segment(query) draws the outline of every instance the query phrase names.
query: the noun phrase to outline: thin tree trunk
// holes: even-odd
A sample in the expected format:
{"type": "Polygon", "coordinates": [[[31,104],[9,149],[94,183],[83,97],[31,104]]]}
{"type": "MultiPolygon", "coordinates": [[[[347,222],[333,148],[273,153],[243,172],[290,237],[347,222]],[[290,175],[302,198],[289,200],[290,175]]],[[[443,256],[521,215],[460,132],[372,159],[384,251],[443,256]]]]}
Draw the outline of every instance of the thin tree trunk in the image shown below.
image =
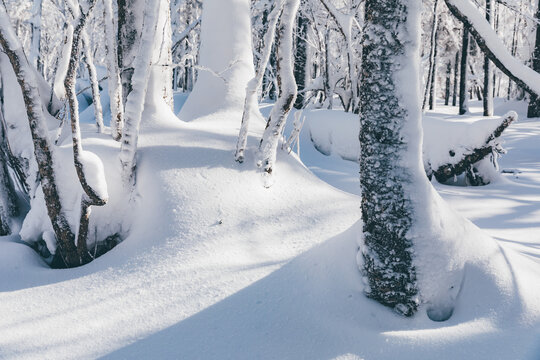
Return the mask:
{"type": "Polygon", "coordinates": [[[103,111],[101,103],[100,93],[99,86],[96,69],[93,60],[92,52],[90,46],[90,42],[87,31],[83,30],[81,34],[82,38],[82,42],[84,51],[84,58],[86,63],[87,69],[89,75],[89,79],[91,86],[92,96],[97,129],[99,133],[102,133],[104,129],[103,118],[103,111]]]}
{"type": "Polygon", "coordinates": [[[242,163],[244,159],[244,154],[247,142],[248,129],[251,115],[253,111],[252,107],[254,103],[254,98],[261,86],[271,53],[275,37],[276,26],[283,7],[283,0],[277,0],[268,17],[268,27],[263,39],[263,50],[261,58],[257,67],[255,77],[251,79],[247,86],[241,125],[238,137],[235,156],[236,161],[242,163]]]}
{"type": "Polygon", "coordinates": [[[454,65],[454,76],[453,89],[453,93],[452,106],[456,106],[457,104],[458,92],[459,72],[459,59],[460,51],[456,51],[456,53],[454,65]]]}
{"type": "Polygon", "coordinates": [[[450,90],[451,84],[451,74],[452,66],[451,61],[448,61],[446,70],[446,74],[445,93],[445,106],[448,106],[449,104],[451,89],[450,90]]]}
{"type": "Polygon", "coordinates": [[[438,19],[437,10],[438,0],[435,0],[433,8],[433,17],[431,30],[430,43],[431,47],[430,48],[429,64],[428,71],[428,76],[426,80],[422,109],[425,109],[426,105],[428,102],[428,97],[430,94],[430,88],[432,84],[431,78],[432,80],[433,69],[435,65],[436,48],[437,34],[437,30],[438,26],[437,25],[438,19]]]}
{"type": "MultiPolygon", "coordinates": [[[[536,30],[536,34],[534,51],[532,55],[532,67],[536,72],[540,73],[540,28],[537,22],[536,30]]],[[[537,94],[532,93],[528,107],[527,114],[528,118],[536,117],[540,117],[540,100],[537,94]]],[[[535,15],[535,19],[540,22],[540,4],[539,2],[535,15]]]]}
{"type": "Polygon", "coordinates": [[[124,108],[122,92],[122,84],[120,76],[120,72],[118,62],[117,45],[114,34],[115,34],[112,4],[112,0],[103,0],[104,6],[105,40],[105,48],[107,56],[108,90],[110,101],[111,122],[110,124],[112,137],[117,141],[121,139],[124,120],[124,108]]]}
{"type": "Polygon", "coordinates": [[[276,159],[278,144],[288,115],[295,101],[297,90],[294,78],[293,65],[293,27],[295,16],[299,6],[299,0],[286,0],[281,17],[277,37],[277,74],[280,94],[278,99],[273,107],[261,140],[260,147],[260,159],[258,164],[263,170],[266,177],[265,187],[269,187],[272,183],[272,176],[276,159]]]}
{"type": "Polygon", "coordinates": [[[430,84],[429,101],[429,109],[434,110],[436,106],[436,102],[437,82],[436,74],[438,58],[438,51],[437,47],[439,32],[438,28],[435,33],[435,39],[433,45],[432,43],[433,49],[433,61],[431,69],[430,81],[431,85],[430,84]]]}
{"type": "Polygon", "coordinates": [[[298,92],[294,107],[298,109],[302,109],[304,105],[304,90],[306,82],[307,43],[306,39],[307,35],[307,20],[300,11],[297,23],[295,55],[294,68],[294,74],[298,89],[298,92]]]}
{"type": "MultiPolygon", "coordinates": [[[[483,116],[493,116],[493,98],[492,75],[492,68],[491,63],[488,56],[484,54],[484,77],[483,100],[483,116]]],[[[493,7],[492,0],[486,0],[486,20],[491,23],[493,18],[493,7]]]]}
{"type": "Polygon", "coordinates": [[[469,38],[469,34],[468,27],[465,23],[463,25],[462,48],[461,52],[460,73],[459,96],[459,115],[462,115],[468,112],[467,89],[467,76],[468,56],[469,38]]]}

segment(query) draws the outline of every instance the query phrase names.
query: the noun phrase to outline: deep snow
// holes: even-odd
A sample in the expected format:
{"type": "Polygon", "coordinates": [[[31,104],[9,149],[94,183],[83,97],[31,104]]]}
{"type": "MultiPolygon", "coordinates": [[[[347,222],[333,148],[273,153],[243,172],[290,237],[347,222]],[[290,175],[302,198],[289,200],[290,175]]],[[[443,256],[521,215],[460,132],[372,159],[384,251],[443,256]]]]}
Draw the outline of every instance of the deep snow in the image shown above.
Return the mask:
{"type": "MultiPolygon", "coordinates": [[[[131,223],[127,239],[110,252],[82,268],[67,270],[49,270],[34,252],[13,237],[0,237],[0,358],[96,358],[259,359],[463,359],[536,359],[540,358],[540,236],[538,194],[540,187],[540,144],[535,137],[540,134],[539,120],[525,121],[523,115],[504,135],[509,153],[501,159],[501,168],[522,171],[504,175],[497,182],[481,188],[435,185],[441,195],[462,214],[470,218],[488,234],[498,239],[489,255],[493,262],[470,261],[453,317],[442,324],[428,319],[424,306],[414,318],[403,318],[363,296],[362,281],[356,263],[359,209],[358,189],[358,166],[337,156],[326,157],[314,149],[305,129],[300,136],[300,162],[295,155],[279,151],[274,186],[265,190],[260,174],[255,169],[253,150],[264,124],[252,124],[245,164],[234,163],[234,146],[240,123],[240,113],[215,113],[184,124],[165,110],[147,106],[141,131],[137,193],[133,204],[122,210],[131,223]]],[[[107,135],[94,133],[95,125],[84,126],[85,148],[99,155],[104,162],[113,209],[118,172],[113,170],[118,150],[107,135]]],[[[94,209],[93,220],[105,221],[106,207],[94,209]]],[[[509,104],[503,103],[495,108],[497,115],[506,112],[509,104]]],[[[435,117],[449,116],[446,108],[429,114],[435,117]]]]}

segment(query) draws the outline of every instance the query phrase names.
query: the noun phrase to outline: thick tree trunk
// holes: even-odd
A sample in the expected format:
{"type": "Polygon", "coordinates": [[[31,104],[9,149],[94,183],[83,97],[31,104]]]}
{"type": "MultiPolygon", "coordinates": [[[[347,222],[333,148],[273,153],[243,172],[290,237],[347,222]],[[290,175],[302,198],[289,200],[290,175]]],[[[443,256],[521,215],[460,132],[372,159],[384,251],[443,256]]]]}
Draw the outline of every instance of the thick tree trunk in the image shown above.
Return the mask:
{"type": "MultiPolygon", "coordinates": [[[[12,220],[16,215],[17,217],[19,211],[17,203],[17,196],[13,182],[9,174],[8,165],[9,160],[8,147],[8,141],[4,127],[3,110],[0,108],[0,237],[11,234],[12,220]]],[[[0,90],[3,92],[4,89],[0,90]]]]}
{"type": "Polygon", "coordinates": [[[22,91],[34,146],[35,157],[38,165],[42,188],[49,217],[58,242],[55,257],[57,265],[70,267],[80,265],[81,261],[75,245],[75,236],[68,222],[61,202],[56,180],[54,148],[49,139],[44,117],[42,105],[35,77],[31,66],[27,60],[22,47],[10,25],[10,21],[4,6],[0,4],[0,43],[9,58],[15,72],[22,91]]]}
{"type": "Polygon", "coordinates": [[[468,85],[467,77],[468,73],[467,69],[468,63],[469,32],[468,27],[464,22],[463,27],[461,56],[460,69],[459,97],[459,115],[462,115],[468,112],[467,89],[467,83],[468,85]]]}
{"type": "Polygon", "coordinates": [[[260,143],[260,159],[258,163],[266,176],[265,186],[268,187],[272,185],[272,178],[277,152],[279,140],[286,122],[287,117],[295,101],[297,90],[293,70],[293,27],[294,21],[299,5],[300,0],[286,0],[281,17],[277,35],[277,41],[276,45],[277,53],[277,72],[279,88],[279,97],[273,107],[260,143]]]}
{"type": "MultiPolygon", "coordinates": [[[[483,99],[483,116],[493,116],[493,93],[492,72],[493,74],[491,63],[488,56],[484,54],[484,76],[483,99]]],[[[493,18],[493,0],[486,0],[486,20],[491,23],[493,18]]]]}
{"type": "Polygon", "coordinates": [[[416,311],[418,304],[417,296],[418,292],[416,271],[413,261],[413,238],[409,233],[414,224],[415,208],[409,192],[412,186],[430,186],[420,181],[427,182],[421,165],[420,137],[421,105],[420,85],[418,79],[418,40],[414,34],[419,33],[419,17],[420,1],[392,0],[367,0],[365,4],[365,22],[362,67],[360,106],[360,182],[362,198],[361,206],[363,226],[362,267],[367,282],[365,290],[367,296],[389,307],[406,316],[410,316],[416,311]]]}
{"type": "MultiPolygon", "coordinates": [[[[536,34],[534,51],[532,55],[532,67],[536,72],[540,73],[540,28],[537,22],[536,30],[536,34]]],[[[531,93],[530,101],[528,106],[527,115],[528,118],[536,117],[540,117],[540,100],[537,94],[531,93]]],[[[539,2],[535,15],[535,18],[539,23],[540,19],[540,4],[539,2]]]]}

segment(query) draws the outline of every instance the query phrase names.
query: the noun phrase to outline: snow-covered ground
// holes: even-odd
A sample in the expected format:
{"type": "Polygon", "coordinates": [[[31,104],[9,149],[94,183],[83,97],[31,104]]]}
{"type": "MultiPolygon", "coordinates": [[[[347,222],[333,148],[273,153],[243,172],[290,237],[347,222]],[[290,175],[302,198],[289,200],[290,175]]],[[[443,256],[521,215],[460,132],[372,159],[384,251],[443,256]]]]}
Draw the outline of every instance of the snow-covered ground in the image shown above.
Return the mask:
{"type": "MultiPolygon", "coordinates": [[[[422,308],[413,318],[403,318],[362,295],[362,281],[356,263],[359,228],[358,165],[337,155],[325,156],[313,147],[307,127],[314,116],[309,116],[300,138],[300,158],[279,152],[274,186],[266,190],[255,166],[253,150],[264,124],[253,124],[245,164],[234,163],[234,147],[240,121],[239,113],[217,113],[189,122],[181,122],[163,109],[146,108],[140,144],[138,191],[134,204],[124,212],[133,219],[128,238],[110,252],[84,267],[67,270],[49,270],[32,250],[9,236],[0,239],[0,358],[71,359],[76,358],[281,359],[540,359],[540,186],[540,121],[525,120],[523,103],[497,103],[496,114],[501,115],[511,108],[517,110],[521,119],[503,134],[509,152],[500,160],[501,168],[519,170],[483,187],[454,187],[435,185],[442,197],[461,213],[498,240],[499,252],[506,260],[504,268],[469,268],[453,316],[446,322],[431,322],[422,308]],[[486,273],[508,273],[505,283],[497,284],[486,273]]],[[[87,125],[85,135],[88,149],[107,157],[105,168],[117,161],[113,148],[104,145],[103,135],[93,134],[91,125],[87,125]]],[[[447,108],[428,115],[441,118],[456,110],[447,108]]],[[[335,118],[348,116],[335,110],[335,118]]],[[[269,104],[262,104],[262,111],[268,111],[269,104]]],[[[472,112],[480,110],[471,103],[472,112]]]]}

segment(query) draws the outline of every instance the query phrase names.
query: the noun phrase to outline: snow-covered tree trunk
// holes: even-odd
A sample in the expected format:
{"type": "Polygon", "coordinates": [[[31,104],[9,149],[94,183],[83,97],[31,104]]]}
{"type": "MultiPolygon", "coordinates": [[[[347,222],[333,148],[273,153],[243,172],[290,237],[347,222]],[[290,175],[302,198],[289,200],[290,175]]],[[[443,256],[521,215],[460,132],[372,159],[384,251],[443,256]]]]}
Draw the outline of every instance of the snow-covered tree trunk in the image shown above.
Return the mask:
{"type": "Polygon", "coordinates": [[[134,71],[130,80],[132,88],[127,100],[125,115],[125,123],[122,138],[120,157],[124,185],[128,188],[135,184],[136,154],[140,124],[145,103],[148,87],[148,82],[151,72],[151,66],[152,58],[154,54],[158,13],[162,1],[148,1],[144,13],[144,25],[139,50],[135,59],[134,66],[134,71]]]}
{"type": "MultiPolygon", "coordinates": [[[[493,90],[492,75],[493,73],[491,63],[488,56],[484,54],[484,64],[483,68],[484,72],[483,101],[483,116],[493,116],[493,90]]],[[[493,0],[486,0],[486,20],[491,23],[493,18],[493,0]]]]}
{"type": "Polygon", "coordinates": [[[8,235],[11,233],[12,221],[13,218],[18,215],[17,197],[14,185],[9,173],[8,166],[9,157],[8,152],[8,142],[4,126],[5,122],[2,109],[0,112],[0,236],[8,235]]]}
{"type": "Polygon", "coordinates": [[[297,19],[296,36],[295,59],[294,73],[298,91],[297,97],[294,106],[298,109],[303,109],[305,96],[304,91],[306,84],[307,49],[307,33],[308,19],[300,11],[297,19]]]}
{"type": "MultiPolygon", "coordinates": [[[[245,100],[247,83],[255,76],[252,45],[250,13],[250,0],[205,0],[203,4],[201,28],[200,57],[198,72],[198,77],[192,92],[186,101],[179,114],[180,119],[187,121],[219,111],[227,111],[242,112],[245,100]],[[208,98],[212,98],[214,100],[208,103],[208,98]]],[[[255,113],[258,117],[258,108],[254,104],[255,113]]]]}
{"type": "Polygon", "coordinates": [[[461,53],[460,70],[459,95],[459,114],[462,115],[468,112],[468,108],[467,88],[468,80],[467,82],[468,72],[467,70],[468,62],[469,33],[467,24],[463,24],[462,45],[461,53]]]}
{"type": "Polygon", "coordinates": [[[270,186],[272,182],[272,178],[277,152],[279,140],[286,122],[287,117],[295,101],[297,92],[293,69],[293,29],[295,16],[299,6],[299,0],[286,0],[281,17],[278,30],[276,47],[277,57],[277,73],[279,88],[279,97],[273,107],[261,140],[260,147],[260,159],[258,162],[258,166],[262,167],[267,180],[265,185],[270,186]]]}
{"type": "Polygon", "coordinates": [[[452,71],[451,61],[448,61],[446,69],[445,89],[445,98],[444,96],[445,102],[445,106],[448,106],[449,104],[451,89],[451,69],[452,71]]]}
{"type": "MultiPolygon", "coordinates": [[[[85,32],[85,28],[88,17],[97,0],[90,0],[88,6],[87,12],[79,11],[78,23],[73,32],[73,37],[71,53],[68,69],[64,83],[70,111],[74,165],[80,183],[84,192],[81,201],[81,215],[77,237],[77,249],[81,264],[84,264],[92,260],[86,248],[89,217],[91,209],[90,205],[101,206],[106,205],[108,198],[106,192],[101,185],[104,183],[102,167],[100,160],[88,153],[85,153],[82,147],[82,139],[80,131],[78,102],[75,89],[77,69],[79,62],[79,56],[81,45],[85,42],[87,63],[92,63],[91,52],[88,45],[89,40],[85,32]],[[100,186],[96,188],[93,186],[96,182],[100,186]],[[88,181],[97,178],[97,181],[88,181]]],[[[94,75],[89,69],[92,85],[97,87],[97,78],[94,67],[94,75]]],[[[99,103],[99,110],[96,105],[96,113],[101,111],[100,99],[94,96],[94,101],[99,103]]],[[[93,93],[96,90],[99,94],[99,89],[92,89],[93,93]]],[[[103,121],[101,117],[101,127],[103,127],[103,121]]],[[[73,13],[76,14],[76,9],[72,9],[73,13]]]]}
{"type": "Polygon", "coordinates": [[[145,4],[145,0],[117,0],[118,16],[117,54],[118,58],[118,65],[120,70],[122,87],[122,102],[127,108],[127,98],[132,89],[132,83],[131,79],[134,71],[134,63],[140,42],[141,34],[141,30],[143,26],[143,11],[145,4]]]}
{"type": "Polygon", "coordinates": [[[96,69],[93,60],[92,51],[90,45],[90,40],[86,29],[84,29],[81,34],[83,47],[84,51],[84,57],[87,69],[89,75],[89,79],[91,86],[92,95],[94,110],[95,119],[98,132],[102,134],[104,126],[103,119],[103,111],[102,107],[98,79],[96,69]]]}
{"type": "Polygon", "coordinates": [[[35,66],[39,73],[43,76],[43,60],[41,56],[41,21],[43,4],[43,0],[33,0],[31,25],[32,23],[32,36],[31,41],[30,60],[31,64],[35,66]]]}
{"type": "Polygon", "coordinates": [[[361,250],[363,271],[367,282],[365,291],[368,296],[406,316],[412,315],[418,307],[418,291],[416,269],[413,263],[413,245],[411,229],[416,221],[412,198],[417,181],[422,182],[418,172],[425,178],[421,165],[421,112],[418,73],[419,54],[418,49],[419,14],[421,5],[419,0],[367,0],[365,4],[365,21],[360,104],[360,182],[362,197],[363,245],[361,250]]]}
{"type": "Polygon", "coordinates": [[[54,148],[49,139],[44,117],[42,105],[34,72],[24,53],[23,49],[12,28],[5,8],[3,3],[0,7],[0,42],[12,65],[23,94],[33,142],[36,161],[38,165],[42,188],[48,213],[57,239],[58,244],[55,255],[58,262],[66,266],[78,266],[81,262],[75,244],[75,236],[67,220],[59,195],[56,178],[54,148]]]}
{"type": "Polygon", "coordinates": [[[262,84],[263,79],[270,57],[274,42],[276,26],[283,6],[283,0],[276,0],[273,5],[268,17],[268,26],[263,39],[263,52],[257,68],[255,77],[251,79],[247,86],[241,125],[238,137],[235,158],[240,164],[244,159],[244,154],[247,142],[247,138],[250,119],[254,111],[252,108],[256,103],[256,99],[257,93],[262,84]]]}
{"type": "Polygon", "coordinates": [[[116,38],[115,26],[112,5],[112,0],[103,0],[104,8],[105,39],[106,59],[108,78],[108,89],[110,101],[111,123],[110,123],[112,138],[119,141],[121,137],[124,120],[124,107],[122,95],[122,85],[118,63],[117,44],[115,40],[116,38]]]}

